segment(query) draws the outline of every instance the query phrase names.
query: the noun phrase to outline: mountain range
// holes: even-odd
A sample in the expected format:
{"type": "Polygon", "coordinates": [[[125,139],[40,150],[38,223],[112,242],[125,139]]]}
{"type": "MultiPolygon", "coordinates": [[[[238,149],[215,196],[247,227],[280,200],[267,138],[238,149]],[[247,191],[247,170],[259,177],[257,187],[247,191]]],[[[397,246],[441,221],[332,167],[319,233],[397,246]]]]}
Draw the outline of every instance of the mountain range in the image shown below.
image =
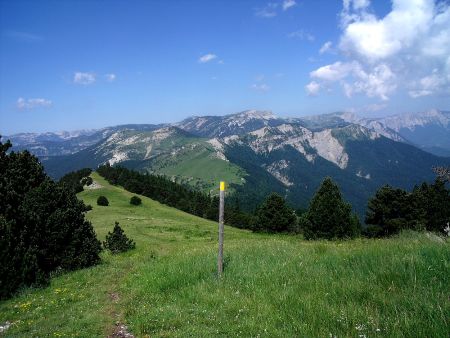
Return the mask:
{"type": "Polygon", "coordinates": [[[191,117],[175,124],[148,125],[125,125],[105,128],[98,130],[85,130],[74,132],[35,134],[20,134],[9,136],[16,150],[27,149],[39,156],[49,174],[56,178],[67,172],[85,167],[94,168],[103,163],[120,164],[137,170],[169,176],[176,181],[188,184],[198,189],[214,192],[218,181],[225,180],[238,198],[244,209],[251,210],[270,192],[275,191],[285,196],[294,207],[305,207],[318,186],[325,176],[331,176],[340,186],[345,197],[359,214],[363,214],[369,197],[381,186],[386,184],[409,189],[423,181],[431,181],[434,177],[431,167],[437,165],[450,165],[450,159],[442,156],[450,156],[450,112],[434,110],[417,114],[405,114],[381,118],[362,118],[350,113],[336,113],[298,118],[280,118],[269,112],[250,110],[231,115],[191,117]]]}

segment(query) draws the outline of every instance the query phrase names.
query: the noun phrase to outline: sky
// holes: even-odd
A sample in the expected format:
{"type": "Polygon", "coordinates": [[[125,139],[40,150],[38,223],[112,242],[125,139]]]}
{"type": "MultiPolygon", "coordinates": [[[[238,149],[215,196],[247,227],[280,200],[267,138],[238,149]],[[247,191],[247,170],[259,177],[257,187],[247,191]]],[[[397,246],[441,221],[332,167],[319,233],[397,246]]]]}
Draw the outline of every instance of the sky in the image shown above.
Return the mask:
{"type": "Polygon", "coordinates": [[[194,115],[225,115],[249,109],[270,110],[279,116],[290,117],[349,111],[365,116],[383,116],[406,112],[418,112],[435,108],[450,111],[450,2],[446,0],[273,0],[267,1],[245,0],[178,0],[174,1],[102,0],[68,0],[48,1],[0,0],[0,134],[9,135],[20,132],[37,132],[99,128],[118,124],[175,122],[194,115]]]}

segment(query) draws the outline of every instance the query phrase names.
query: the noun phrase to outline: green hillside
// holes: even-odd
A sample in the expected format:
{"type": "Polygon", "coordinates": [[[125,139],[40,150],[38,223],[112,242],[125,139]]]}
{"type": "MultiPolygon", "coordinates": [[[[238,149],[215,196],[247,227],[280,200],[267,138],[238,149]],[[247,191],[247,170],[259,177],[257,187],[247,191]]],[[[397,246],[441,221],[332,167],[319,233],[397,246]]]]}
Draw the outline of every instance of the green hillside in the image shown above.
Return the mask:
{"type": "Polygon", "coordinates": [[[344,242],[307,242],[296,236],[255,234],[229,227],[225,228],[225,273],[222,280],[216,279],[217,224],[162,205],[142,196],[142,206],[131,206],[128,201],[133,194],[111,185],[94,173],[93,178],[103,188],[81,192],[78,196],[94,208],[87,214],[101,240],[112,230],[115,221],[119,221],[126,234],[136,242],[136,249],[117,256],[102,252],[103,263],[95,267],[53,277],[50,287],[36,290],[28,289],[15,298],[0,303],[0,326],[8,320],[12,325],[3,335],[10,337],[104,337],[118,330],[117,324],[125,324],[136,337],[197,336],[257,336],[356,337],[360,336],[401,337],[444,337],[448,335],[450,308],[448,297],[450,293],[450,244],[436,236],[409,232],[394,238],[379,240],[360,239],[344,242]],[[98,207],[95,202],[99,195],[108,196],[110,207],[98,207]]]}
{"type": "Polygon", "coordinates": [[[170,145],[164,144],[165,148],[156,156],[150,160],[131,162],[124,162],[124,165],[132,169],[143,171],[147,171],[154,174],[164,175],[171,178],[174,178],[176,182],[183,184],[187,184],[198,190],[208,193],[216,193],[217,181],[224,180],[234,185],[242,185],[245,181],[244,177],[247,175],[243,169],[234,164],[217,157],[215,148],[203,138],[184,138],[181,146],[177,148],[175,156],[170,145]]]}
{"type": "Polygon", "coordinates": [[[192,135],[178,128],[163,128],[155,131],[125,130],[113,133],[110,137],[95,145],[74,154],[43,159],[44,166],[51,177],[59,178],[70,171],[81,169],[86,167],[95,168],[113,158],[113,163],[118,163],[131,169],[167,176],[174,179],[179,183],[186,184],[198,190],[208,193],[216,187],[219,180],[225,180],[235,186],[242,185],[245,181],[246,172],[238,166],[226,160],[217,154],[217,150],[206,139],[192,135]],[[115,162],[117,157],[121,158],[120,162],[115,162]]]}

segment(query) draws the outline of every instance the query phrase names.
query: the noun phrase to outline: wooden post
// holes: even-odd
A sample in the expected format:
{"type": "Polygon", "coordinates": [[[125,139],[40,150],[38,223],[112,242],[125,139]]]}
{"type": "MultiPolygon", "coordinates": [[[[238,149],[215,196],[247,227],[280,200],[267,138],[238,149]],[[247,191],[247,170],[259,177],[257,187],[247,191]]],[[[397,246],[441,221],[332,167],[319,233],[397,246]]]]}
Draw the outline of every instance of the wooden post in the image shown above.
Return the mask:
{"type": "Polygon", "coordinates": [[[218,259],[218,276],[221,277],[223,272],[223,256],[224,224],[224,200],[225,186],[225,182],[221,181],[220,184],[220,194],[219,215],[219,238],[218,259]]]}

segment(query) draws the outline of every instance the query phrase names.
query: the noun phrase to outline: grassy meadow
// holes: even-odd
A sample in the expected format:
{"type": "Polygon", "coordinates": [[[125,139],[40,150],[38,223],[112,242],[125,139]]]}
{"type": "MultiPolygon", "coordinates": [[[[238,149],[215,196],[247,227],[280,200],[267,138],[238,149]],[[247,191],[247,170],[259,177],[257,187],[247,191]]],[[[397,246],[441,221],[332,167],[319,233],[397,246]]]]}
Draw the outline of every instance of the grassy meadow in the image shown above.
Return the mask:
{"type": "Polygon", "coordinates": [[[225,227],[225,271],[222,279],[218,280],[216,274],[217,224],[191,215],[142,197],[142,206],[131,206],[128,201],[133,194],[112,186],[94,173],[92,178],[104,188],[81,192],[78,196],[94,208],[86,216],[92,222],[100,240],[104,240],[108,231],[112,231],[115,221],[119,221],[126,234],[136,242],[136,250],[115,256],[102,252],[103,263],[91,268],[55,276],[47,288],[25,290],[15,298],[0,302],[0,326],[8,320],[13,325],[2,335],[8,337],[104,337],[113,334],[117,323],[124,324],[136,337],[210,336],[278,337],[448,337],[450,312],[450,243],[432,235],[405,232],[394,238],[378,240],[359,239],[339,242],[305,241],[299,236],[254,234],[248,231],[225,227]],[[96,206],[98,195],[108,196],[110,207],[96,206]]]}

